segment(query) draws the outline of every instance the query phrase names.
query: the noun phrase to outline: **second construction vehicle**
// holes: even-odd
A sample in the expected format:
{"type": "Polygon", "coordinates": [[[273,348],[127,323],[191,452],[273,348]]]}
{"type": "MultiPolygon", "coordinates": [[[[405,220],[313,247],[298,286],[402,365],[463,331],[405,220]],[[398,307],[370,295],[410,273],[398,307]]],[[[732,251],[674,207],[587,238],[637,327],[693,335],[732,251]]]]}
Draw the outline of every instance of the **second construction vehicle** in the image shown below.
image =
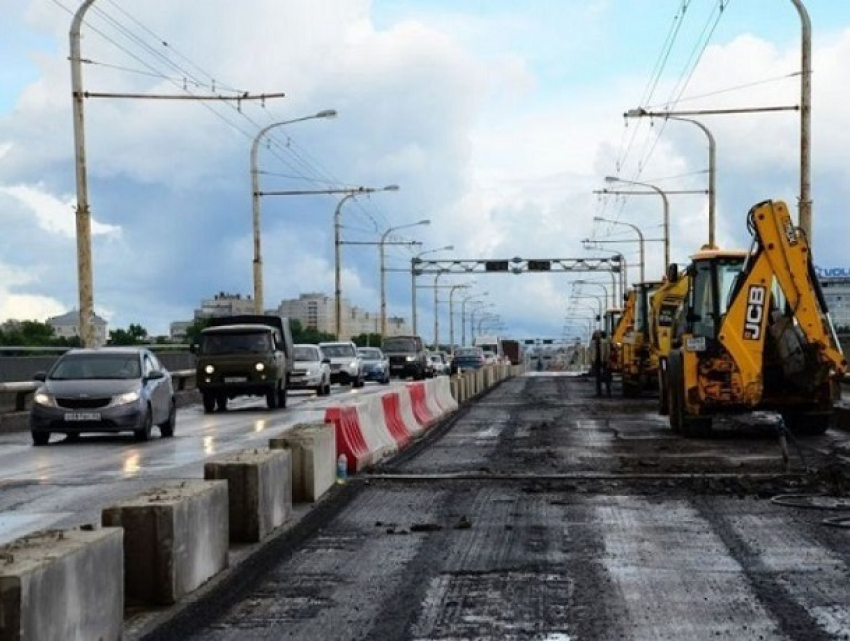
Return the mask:
{"type": "MultiPolygon", "coordinates": [[[[793,223],[784,201],[763,201],[751,208],[746,219],[754,241],[750,252],[713,250],[701,251],[692,257],[685,300],[675,325],[673,343],[667,361],[666,381],[660,393],[668,395],[670,428],[687,436],[706,434],[711,428],[713,415],[758,410],[779,411],[787,427],[799,433],[818,434],[828,429],[846,366],[811,259],[808,239],[793,223]]],[[[679,277],[673,266],[667,278],[673,282],[679,277]]]]}

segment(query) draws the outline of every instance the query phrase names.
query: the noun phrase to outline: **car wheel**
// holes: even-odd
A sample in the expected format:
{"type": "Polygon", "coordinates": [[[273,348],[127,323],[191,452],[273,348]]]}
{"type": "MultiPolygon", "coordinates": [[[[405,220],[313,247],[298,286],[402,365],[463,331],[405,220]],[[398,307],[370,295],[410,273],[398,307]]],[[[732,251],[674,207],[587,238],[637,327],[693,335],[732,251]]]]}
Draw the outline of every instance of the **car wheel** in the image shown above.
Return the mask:
{"type": "Polygon", "coordinates": [[[287,387],[283,386],[278,389],[277,404],[279,408],[287,408],[287,387]]]}
{"type": "Polygon", "coordinates": [[[32,438],[34,446],[42,446],[47,445],[50,439],[50,432],[32,431],[32,438]]]}
{"type": "Polygon", "coordinates": [[[207,413],[211,413],[215,410],[216,399],[212,394],[208,392],[204,392],[202,396],[204,412],[207,413]]]}
{"type": "Polygon", "coordinates": [[[267,406],[269,410],[276,409],[277,405],[278,397],[278,391],[275,387],[268,390],[266,394],[267,406]]]}
{"type": "Polygon", "coordinates": [[[328,397],[331,393],[331,384],[329,380],[328,381],[324,387],[324,395],[328,397]]]}
{"type": "Polygon", "coordinates": [[[388,375],[386,375],[384,379],[381,382],[381,384],[385,385],[389,385],[390,383],[390,376],[388,375]]]}
{"type": "Polygon", "coordinates": [[[147,441],[150,439],[152,427],[152,419],[151,408],[148,408],[141,427],[133,432],[135,440],[140,442],[147,441]]]}
{"type": "Polygon", "coordinates": [[[160,432],[162,437],[168,438],[173,437],[176,423],[176,402],[172,399],[169,412],[168,419],[160,425],[160,432]]]}
{"type": "Polygon", "coordinates": [[[227,396],[223,394],[216,397],[216,403],[218,411],[226,411],[228,402],[227,396]]]}

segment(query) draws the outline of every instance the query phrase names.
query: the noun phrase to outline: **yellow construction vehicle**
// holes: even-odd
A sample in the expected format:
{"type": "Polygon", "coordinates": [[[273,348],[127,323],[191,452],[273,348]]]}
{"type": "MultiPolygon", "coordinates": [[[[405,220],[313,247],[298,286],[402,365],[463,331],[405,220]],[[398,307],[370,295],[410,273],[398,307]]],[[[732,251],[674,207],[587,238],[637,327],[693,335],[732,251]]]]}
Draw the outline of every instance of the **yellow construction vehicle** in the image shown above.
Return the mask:
{"type": "Polygon", "coordinates": [[[607,368],[611,372],[619,372],[619,345],[614,341],[621,321],[624,315],[624,310],[620,308],[609,308],[605,310],[602,321],[603,323],[602,327],[609,344],[607,368]]]}
{"type": "Polygon", "coordinates": [[[622,371],[622,345],[626,334],[633,328],[634,320],[635,296],[630,292],[625,299],[624,306],[611,335],[611,339],[609,357],[609,368],[612,373],[617,373],[622,371]]]}
{"type": "MultiPolygon", "coordinates": [[[[693,255],[687,280],[687,292],[668,357],[664,394],[668,396],[670,428],[687,436],[708,434],[715,414],[764,410],[780,412],[786,427],[799,433],[819,434],[828,429],[846,366],[813,266],[807,237],[794,225],[784,201],[765,201],[754,206],[747,215],[748,227],[754,238],[750,252],[705,250],[693,255]]],[[[674,265],[667,274],[670,281],[679,279],[674,265]]]]}
{"type": "Polygon", "coordinates": [[[658,362],[657,355],[651,348],[649,326],[650,304],[655,293],[661,285],[661,281],[649,281],[635,284],[629,295],[627,306],[631,303],[633,311],[633,322],[631,328],[627,329],[622,339],[621,358],[621,378],[623,395],[627,397],[638,397],[643,390],[656,388],[658,362]]]}
{"type": "MultiPolygon", "coordinates": [[[[688,290],[689,278],[689,272],[686,270],[680,274],[676,274],[676,280],[666,279],[653,296],[650,306],[650,338],[651,348],[655,352],[658,363],[657,371],[658,379],[658,388],[660,392],[666,389],[667,361],[671,346],[673,335],[673,325],[679,313],[688,290]]],[[[666,415],[669,410],[666,393],[659,393],[659,414],[666,415]]]]}

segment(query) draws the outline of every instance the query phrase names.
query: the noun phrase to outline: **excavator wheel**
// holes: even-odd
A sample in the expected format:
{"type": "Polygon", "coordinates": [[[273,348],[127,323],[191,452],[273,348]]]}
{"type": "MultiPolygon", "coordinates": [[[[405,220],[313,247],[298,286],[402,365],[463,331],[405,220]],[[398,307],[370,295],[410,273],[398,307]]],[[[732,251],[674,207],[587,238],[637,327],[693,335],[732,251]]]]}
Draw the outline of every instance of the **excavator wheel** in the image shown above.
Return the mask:
{"type": "Polygon", "coordinates": [[[669,422],[671,429],[674,433],[680,433],[681,429],[683,408],[680,397],[684,386],[681,358],[678,354],[670,354],[666,366],[666,378],[667,382],[663,391],[667,398],[668,414],[669,422]]]}

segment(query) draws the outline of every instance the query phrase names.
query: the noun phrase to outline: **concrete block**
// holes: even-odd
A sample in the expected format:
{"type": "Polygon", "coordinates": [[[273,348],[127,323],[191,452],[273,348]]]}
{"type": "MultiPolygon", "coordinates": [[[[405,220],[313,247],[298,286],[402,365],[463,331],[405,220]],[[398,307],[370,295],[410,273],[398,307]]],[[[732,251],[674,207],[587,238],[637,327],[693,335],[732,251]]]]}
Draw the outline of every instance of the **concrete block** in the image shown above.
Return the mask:
{"type": "Polygon", "coordinates": [[[228,484],[229,518],[229,534],[231,542],[258,542],[286,521],[292,514],[292,477],[290,452],[286,450],[247,450],[237,452],[206,462],[204,466],[204,478],[208,480],[225,480],[228,484]]]}
{"type": "Polygon", "coordinates": [[[103,526],[124,527],[125,592],[128,602],[165,605],[173,604],[227,567],[229,539],[228,490],[226,481],[187,480],[162,486],[103,510],[102,515],[103,526]]]}
{"type": "Polygon", "coordinates": [[[337,444],[334,425],[327,423],[302,423],[294,426],[289,430],[269,440],[269,446],[271,450],[285,449],[291,452],[292,482],[292,496],[294,502],[315,502],[336,483],[337,444]]]}
{"type": "Polygon", "coordinates": [[[94,639],[109,641],[121,639],[123,629],[124,603],[123,531],[116,527],[94,530],[62,530],[37,532],[0,547],[0,638],[4,641],[88,641],[94,639]]]}

